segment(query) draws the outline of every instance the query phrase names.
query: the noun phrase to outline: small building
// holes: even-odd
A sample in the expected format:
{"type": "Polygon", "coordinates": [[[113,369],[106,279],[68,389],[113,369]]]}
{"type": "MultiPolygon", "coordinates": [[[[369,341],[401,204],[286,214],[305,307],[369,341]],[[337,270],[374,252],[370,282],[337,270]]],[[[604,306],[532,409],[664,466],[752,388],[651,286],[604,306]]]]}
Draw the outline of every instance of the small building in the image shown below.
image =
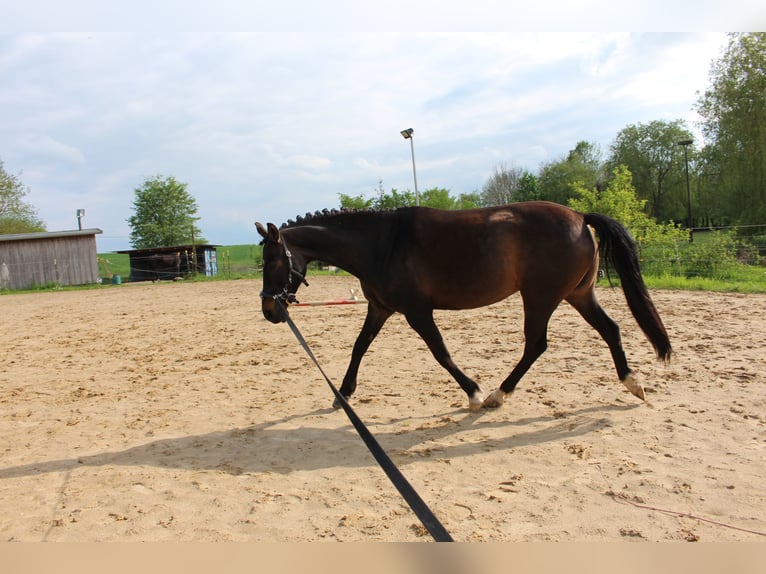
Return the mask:
{"type": "Polygon", "coordinates": [[[96,241],[95,236],[102,233],[101,229],[94,228],[71,231],[42,232],[0,235],[0,289],[29,289],[37,286],[58,285],[62,286],[90,284],[99,282],[100,278],[97,259],[96,241]]]}
{"type": "Polygon", "coordinates": [[[117,253],[129,255],[130,263],[130,281],[141,281],[174,280],[198,273],[208,276],[217,276],[217,245],[198,244],[196,245],[187,245],[118,251],[117,253]]]}

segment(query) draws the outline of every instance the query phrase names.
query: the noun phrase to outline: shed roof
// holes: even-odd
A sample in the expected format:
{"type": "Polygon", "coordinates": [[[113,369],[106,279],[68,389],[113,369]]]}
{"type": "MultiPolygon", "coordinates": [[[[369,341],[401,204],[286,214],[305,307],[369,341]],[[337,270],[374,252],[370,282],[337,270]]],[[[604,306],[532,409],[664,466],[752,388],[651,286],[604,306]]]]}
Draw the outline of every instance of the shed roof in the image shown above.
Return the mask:
{"type": "Polygon", "coordinates": [[[162,247],[115,251],[116,253],[123,254],[147,254],[167,252],[181,251],[185,250],[190,251],[194,249],[202,249],[215,247],[219,247],[221,245],[213,244],[188,244],[186,245],[168,246],[162,247]]]}
{"type": "Polygon", "coordinates": [[[0,242],[22,241],[51,239],[94,235],[103,233],[102,229],[94,228],[89,229],[49,232],[41,232],[14,234],[0,234],[0,242]]]}

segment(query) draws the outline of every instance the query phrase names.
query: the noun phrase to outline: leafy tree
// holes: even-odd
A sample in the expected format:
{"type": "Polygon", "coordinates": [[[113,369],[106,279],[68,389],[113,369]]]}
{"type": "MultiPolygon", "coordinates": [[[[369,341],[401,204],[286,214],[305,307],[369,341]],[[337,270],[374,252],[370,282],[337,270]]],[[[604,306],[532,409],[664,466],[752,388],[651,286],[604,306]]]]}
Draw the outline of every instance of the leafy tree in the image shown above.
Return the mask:
{"type": "Polygon", "coordinates": [[[473,192],[460,194],[455,201],[454,209],[474,209],[483,206],[481,194],[477,191],[473,192]]]}
{"type": "Polygon", "coordinates": [[[597,212],[611,217],[618,220],[630,230],[634,232],[649,226],[653,223],[644,210],[647,200],[638,198],[632,182],[632,174],[626,166],[620,165],[614,169],[612,179],[603,191],[595,186],[589,186],[577,181],[572,187],[573,198],[569,200],[568,204],[571,208],[584,213],[597,212]]]}
{"type": "Polygon", "coordinates": [[[617,166],[613,172],[613,178],[603,190],[579,184],[574,185],[572,189],[575,196],[569,203],[570,207],[582,212],[598,212],[615,218],[628,228],[638,244],[643,273],[654,275],[680,275],[689,277],[702,276],[724,278],[737,266],[737,249],[742,246],[736,240],[733,232],[715,232],[706,241],[690,243],[688,232],[670,223],[658,223],[645,213],[646,199],[639,198],[632,183],[632,176],[627,166],[617,166]]]}
{"type": "Polygon", "coordinates": [[[703,132],[712,150],[706,154],[709,182],[716,188],[712,193],[726,199],[722,207],[729,222],[760,223],[766,220],[766,32],[730,34],[728,46],[721,57],[712,63],[710,73],[710,86],[698,100],[696,108],[702,119],[703,132]]]}
{"type": "Polygon", "coordinates": [[[2,161],[0,158],[0,234],[27,233],[45,231],[45,225],[38,217],[36,209],[30,204],[24,201],[24,197],[29,193],[29,189],[24,186],[19,177],[6,172],[2,161]]]}
{"type": "MultiPolygon", "coordinates": [[[[389,193],[384,190],[382,181],[379,181],[378,186],[375,191],[376,196],[368,199],[362,194],[355,196],[351,196],[344,194],[339,194],[341,208],[358,209],[392,209],[400,207],[415,206],[417,203],[415,193],[410,191],[399,191],[393,187],[389,193]]],[[[449,190],[441,188],[432,188],[420,192],[420,205],[443,209],[457,209],[457,200],[451,196],[449,190]]]]}
{"type": "Polygon", "coordinates": [[[400,207],[413,206],[417,204],[415,193],[408,190],[401,192],[395,188],[392,188],[390,193],[380,193],[373,203],[373,207],[377,209],[392,209],[400,207]]]}
{"type": "Polygon", "coordinates": [[[138,249],[189,244],[193,242],[202,243],[206,242],[196,224],[199,219],[196,215],[198,208],[195,199],[187,192],[187,184],[179,182],[173,177],[158,176],[147,178],[141,186],[135,189],[135,198],[133,204],[135,213],[128,220],[131,227],[130,241],[134,248],[138,249]]]}
{"type": "Polygon", "coordinates": [[[532,201],[541,199],[540,186],[538,177],[530,172],[525,171],[519,181],[519,185],[517,189],[517,201],[532,201]]]}
{"type": "Polygon", "coordinates": [[[366,198],[362,195],[354,196],[346,195],[348,194],[339,193],[340,207],[348,209],[369,209],[373,207],[374,198],[366,198]]]}
{"type": "Polygon", "coordinates": [[[573,197],[569,202],[569,207],[582,212],[598,212],[609,216],[621,222],[631,232],[639,248],[641,261],[644,273],[651,274],[663,274],[677,262],[680,246],[687,242],[688,235],[671,224],[658,224],[645,213],[646,200],[638,197],[632,182],[632,175],[626,166],[617,166],[613,172],[613,177],[607,186],[602,190],[579,183],[572,186],[573,197]]]}
{"type": "Polygon", "coordinates": [[[444,188],[432,188],[424,191],[420,194],[420,205],[441,209],[451,210],[456,209],[456,200],[451,195],[449,190],[444,188]]]}
{"type": "Polygon", "coordinates": [[[603,177],[603,168],[600,147],[596,144],[581,140],[568,154],[566,158],[544,164],[541,168],[537,179],[536,192],[537,198],[555,202],[566,205],[572,194],[571,188],[574,183],[579,182],[590,187],[602,185],[603,177]]]}
{"type": "Polygon", "coordinates": [[[700,150],[690,155],[690,184],[693,201],[693,217],[697,226],[704,227],[712,227],[718,225],[729,225],[736,224],[739,218],[731,208],[730,202],[724,191],[720,174],[720,154],[717,146],[707,145],[700,150]]]}
{"type": "MultiPolygon", "coordinates": [[[[651,216],[663,221],[685,219],[686,209],[684,148],[678,144],[679,141],[691,139],[691,134],[686,128],[682,119],[671,122],[657,120],[644,124],[629,125],[620,131],[611,146],[611,156],[608,162],[613,168],[625,164],[633,175],[633,181],[639,197],[647,200],[648,211],[651,216]]],[[[689,145],[690,162],[693,161],[694,147],[689,145]]]]}

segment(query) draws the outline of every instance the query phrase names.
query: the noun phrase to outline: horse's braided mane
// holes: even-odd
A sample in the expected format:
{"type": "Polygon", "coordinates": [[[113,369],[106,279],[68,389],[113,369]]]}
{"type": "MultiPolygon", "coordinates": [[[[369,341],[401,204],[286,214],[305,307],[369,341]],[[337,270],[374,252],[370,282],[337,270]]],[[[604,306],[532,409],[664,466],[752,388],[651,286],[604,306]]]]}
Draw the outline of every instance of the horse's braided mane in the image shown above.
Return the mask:
{"type": "Polygon", "coordinates": [[[352,208],[343,208],[339,209],[324,209],[311,213],[307,212],[304,216],[297,215],[295,220],[290,219],[281,225],[279,229],[285,229],[296,226],[308,224],[314,221],[320,221],[327,218],[342,215],[347,215],[365,213],[384,213],[394,210],[388,209],[383,210],[367,208],[358,209],[352,208]]]}

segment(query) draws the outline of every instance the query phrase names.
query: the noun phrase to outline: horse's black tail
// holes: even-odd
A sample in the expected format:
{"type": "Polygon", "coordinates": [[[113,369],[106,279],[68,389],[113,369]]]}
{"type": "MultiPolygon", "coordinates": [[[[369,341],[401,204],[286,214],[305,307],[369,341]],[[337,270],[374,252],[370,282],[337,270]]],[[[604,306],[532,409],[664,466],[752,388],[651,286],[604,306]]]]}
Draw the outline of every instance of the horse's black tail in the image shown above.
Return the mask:
{"type": "Polygon", "coordinates": [[[614,267],[619,277],[629,307],[637,322],[654,348],[658,358],[665,361],[670,359],[672,349],[666,330],[646,288],[641,274],[635,242],[629,232],[616,220],[597,213],[585,214],[585,223],[596,229],[599,239],[599,246],[603,259],[614,267]]]}

